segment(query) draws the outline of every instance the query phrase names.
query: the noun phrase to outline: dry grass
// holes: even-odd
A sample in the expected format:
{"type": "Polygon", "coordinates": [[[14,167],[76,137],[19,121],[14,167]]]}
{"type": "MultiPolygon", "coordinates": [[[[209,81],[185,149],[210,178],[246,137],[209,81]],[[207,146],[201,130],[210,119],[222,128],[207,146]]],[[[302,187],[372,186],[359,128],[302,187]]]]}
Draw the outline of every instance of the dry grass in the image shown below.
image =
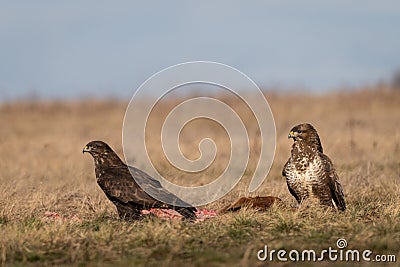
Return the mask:
{"type": "MultiPolygon", "coordinates": [[[[229,266],[233,265],[254,266],[265,264],[257,260],[256,254],[265,244],[274,249],[321,249],[335,246],[337,238],[346,238],[351,249],[369,249],[377,253],[400,255],[400,92],[385,90],[335,93],[316,96],[300,94],[266,94],[275,118],[277,130],[277,146],[274,163],[267,179],[255,195],[277,195],[291,206],[294,202],[280,173],[289,155],[291,143],[286,136],[291,127],[300,122],[310,122],[318,129],[325,150],[335,164],[347,197],[348,209],[345,213],[336,213],[316,206],[295,211],[289,208],[275,207],[268,212],[258,213],[252,210],[243,210],[235,214],[226,214],[198,224],[189,224],[154,219],[131,223],[118,221],[116,212],[95,183],[92,159],[80,153],[87,142],[96,139],[105,140],[122,156],[121,129],[126,103],[114,101],[105,102],[93,100],[80,102],[23,102],[0,105],[0,183],[0,262],[5,265],[61,265],[110,266],[116,264],[134,266],[229,266]],[[46,211],[55,211],[67,219],[76,214],[83,221],[44,221],[43,216],[46,211]]],[[[210,124],[192,131],[188,128],[181,149],[190,159],[198,156],[196,140],[206,134],[215,138],[217,143],[224,147],[225,135],[217,126],[210,124]]],[[[257,156],[257,149],[253,149],[245,179],[226,197],[206,207],[219,208],[239,197],[247,194],[245,189],[257,156]]],[[[195,178],[200,185],[220,172],[226,162],[228,151],[219,147],[217,164],[195,178]]],[[[249,131],[252,144],[257,144],[257,136],[253,119],[237,99],[224,99],[242,113],[249,131]]],[[[165,163],[159,152],[152,159],[163,173],[177,177],[177,172],[165,163]]],[[[161,114],[172,107],[174,102],[168,102],[161,105],[153,127],[157,129],[157,120],[162,120],[161,114]]],[[[156,134],[149,149],[155,152],[159,150],[156,134]]],[[[142,165],[141,159],[134,159],[138,166],[142,165]]]]}

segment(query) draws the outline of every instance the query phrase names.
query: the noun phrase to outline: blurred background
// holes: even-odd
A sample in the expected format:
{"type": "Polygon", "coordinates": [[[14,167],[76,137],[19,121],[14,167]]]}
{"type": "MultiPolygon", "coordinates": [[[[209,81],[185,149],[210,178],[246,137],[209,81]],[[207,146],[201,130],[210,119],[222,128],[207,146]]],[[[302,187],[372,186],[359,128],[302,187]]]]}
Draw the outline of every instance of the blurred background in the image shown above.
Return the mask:
{"type": "MultiPolygon", "coordinates": [[[[125,266],[159,266],[162,260],[167,260],[166,266],[259,266],[256,256],[257,250],[267,244],[274,248],[298,249],[327,248],[343,237],[358,249],[368,249],[388,255],[400,252],[400,207],[400,1],[189,1],[60,1],[39,0],[35,1],[0,1],[0,236],[0,266],[55,266],[66,265],[97,266],[127,259],[125,266]],[[233,152],[241,156],[247,154],[246,143],[250,147],[244,173],[236,187],[224,197],[205,207],[216,210],[233,203],[241,196],[277,196],[290,207],[297,204],[286,185],[282,170],[290,155],[292,141],[287,138],[290,128],[302,122],[309,122],[318,130],[324,150],[334,163],[345,193],[349,211],[340,215],[324,209],[311,209],[306,212],[294,212],[290,209],[277,209],[264,213],[243,213],[228,215],[199,226],[182,227],[151,220],[132,225],[120,223],[115,208],[96,183],[93,159],[81,150],[91,140],[102,140],[108,143],[122,159],[152,175],[157,171],[172,183],[187,186],[209,184],[232,166],[235,174],[242,175],[242,165],[231,159],[233,152]],[[160,91],[170,88],[150,86],[143,102],[133,105],[140,112],[127,124],[124,118],[128,103],[137,88],[154,74],[172,65],[197,60],[220,62],[231,66],[246,74],[263,90],[274,117],[276,136],[263,133],[252,108],[239,97],[252,92],[247,86],[245,94],[223,94],[226,90],[208,92],[203,88],[188,93],[182,85],[182,95],[171,93],[156,104],[149,115],[145,108],[160,91]],[[225,120],[193,119],[182,128],[178,137],[163,130],[164,123],[177,106],[188,99],[205,93],[229,106],[239,116],[247,131],[248,139],[233,143],[230,138],[240,129],[230,126],[232,119],[221,109],[213,110],[225,120]],[[169,162],[164,152],[165,139],[176,143],[183,156],[192,161],[208,155],[200,144],[207,137],[216,143],[215,159],[205,171],[185,173],[169,162]],[[276,146],[264,146],[275,153],[270,171],[258,190],[249,193],[248,186],[255,171],[269,164],[261,158],[265,135],[276,140],[276,146]],[[132,142],[123,142],[122,128],[132,129],[132,142]],[[144,143],[147,157],[137,153],[144,143]],[[138,124],[136,118],[146,118],[146,125],[138,124]],[[124,154],[128,147],[132,153],[128,159],[124,154]],[[74,218],[83,223],[74,224],[74,218]]],[[[211,111],[211,105],[189,106],[191,112],[211,111]]],[[[177,127],[187,113],[181,112],[172,125],[177,127]]],[[[215,70],[214,75],[233,81],[233,75],[221,75],[215,70]]]]}
{"type": "Polygon", "coordinates": [[[33,1],[5,1],[0,4],[0,102],[24,98],[71,99],[86,97],[129,99],[137,88],[150,76],[166,67],[183,62],[197,60],[215,61],[230,65],[245,73],[261,87],[271,90],[298,90],[316,92],[371,87],[380,84],[395,84],[400,87],[400,74],[395,74],[400,68],[400,3],[396,1],[360,1],[356,2],[340,1],[323,2],[317,1],[254,1],[247,3],[236,1],[205,1],[199,2],[173,1],[161,2],[145,1],[33,1]]]}

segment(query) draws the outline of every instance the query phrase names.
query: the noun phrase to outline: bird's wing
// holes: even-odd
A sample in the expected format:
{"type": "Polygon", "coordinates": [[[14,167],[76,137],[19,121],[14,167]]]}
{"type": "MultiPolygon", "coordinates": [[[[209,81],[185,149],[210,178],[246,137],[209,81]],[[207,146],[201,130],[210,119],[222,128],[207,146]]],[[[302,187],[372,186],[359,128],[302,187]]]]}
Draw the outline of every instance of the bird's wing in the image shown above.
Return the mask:
{"type": "Polygon", "coordinates": [[[131,166],[122,165],[124,166],[115,166],[107,169],[104,175],[106,175],[111,178],[103,179],[103,184],[102,189],[112,196],[126,203],[131,202],[150,207],[170,208],[174,206],[181,207],[188,207],[192,206],[182,200],[162,187],[158,180],[156,180],[144,172],[131,166]],[[157,199],[165,200],[169,203],[174,203],[173,205],[167,204],[157,199]],[[140,181],[140,185],[136,181],[140,181]]]}
{"type": "Polygon", "coordinates": [[[339,181],[339,178],[333,166],[333,164],[329,158],[329,157],[324,154],[321,154],[321,156],[324,168],[325,171],[328,176],[329,185],[332,195],[332,197],[336,205],[339,210],[344,211],[346,208],[345,200],[343,190],[341,185],[339,181]]]}
{"type": "Polygon", "coordinates": [[[153,195],[158,199],[167,200],[168,203],[173,203],[172,206],[181,207],[191,207],[191,205],[182,200],[175,195],[170,192],[161,185],[159,181],[151,177],[151,176],[144,172],[134,167],[129,166],[129,169],[134,176],[135,180],[138,180],[140,183],[142,188],[149,194],[153,196],[153,195]]]}
{"type": "MultiPolygon", "coordinates": [[[[287,178],[287,177],[289,174],[288,172],[290,171],[289,166],[291,159],[290,157],[285,164],[282,171],[282,175],[287,178]]],[[[293,189],[289,183],[288,179],[287,182],[288,189],[292,196],[295,197],[296,200],[299,204],[301,200],[301,199],[296,193],[293,189]]]]}
{"type": "Polygon", "coordinates": [[[143,171],[134,167],[128,166],[130,172],[132,177],[135,177],[135,181],[137,180],[139,181],[145,185],[149,184],[156,188],[160,188],[162,187],[161,183],[157,180],[153,178],[149,175],[143,171]]]}
{"type": "Polygon", "coordinates": [[[114,166],[110,168],[105,169],[104,172],[98,182],[100,186],[106,194],[109,197],[117,199],[122,202],[126,203],[131,202],[138,204],[148,206],[152,206],[154,203],[156,201],[143,191],[143,190],[136,182],[132,177],[130,172],[126,165],[121,166],[114,166]]]}
{"type": "Polygon", "coordinates": [[[287,171],[288,165],[290,161],[291,158],[289,158],[285,164],[282,170],[282,176],[286,177],[287,175],[287,171]]]}

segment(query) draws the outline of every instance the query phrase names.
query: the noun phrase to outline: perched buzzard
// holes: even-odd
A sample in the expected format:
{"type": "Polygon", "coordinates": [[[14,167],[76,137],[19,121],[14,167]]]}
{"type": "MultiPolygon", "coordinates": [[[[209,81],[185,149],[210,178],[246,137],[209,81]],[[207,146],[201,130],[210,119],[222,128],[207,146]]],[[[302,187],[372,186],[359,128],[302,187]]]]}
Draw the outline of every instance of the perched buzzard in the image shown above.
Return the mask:
{"type": "Polygon", "coordinates": [[[88,152],[93,156],[95,165],[95,172],[98,184],[108,198],[116,206],[120,219],[140,219],[142,209],[159,208],[174,209],[182,215],[184,219],[194,220],[196,217],[195,213],[196,209],[163,188],[160,183],[141,170],[126,165],[110,147],[105,143],[101,141],[93,141],[84,146],[83,153],[88,152]],[[141,185],[149,192],[158,196],[162,199],[168,199],[170,203],[175,203],[175,205],[166,204],[148,195],[136,182],[132,175],[141,181],[141,185]]]}
{"type": "Polygon", "coordinates": [[[291,156],[283,168],[282,174],[286,179],[289,191],[296,199],[299,204],[305,199],[309,197],[316,197],[322,205],[333,206],[332,199],[339,210],[344,211],[346,207],[343,191],[337,175],[330,159],[323,153],[323,149],[317,132],[311,124],[304,123],[293,127],[287,138],[293,138],[294,144],[292,145],[291,156]]]}

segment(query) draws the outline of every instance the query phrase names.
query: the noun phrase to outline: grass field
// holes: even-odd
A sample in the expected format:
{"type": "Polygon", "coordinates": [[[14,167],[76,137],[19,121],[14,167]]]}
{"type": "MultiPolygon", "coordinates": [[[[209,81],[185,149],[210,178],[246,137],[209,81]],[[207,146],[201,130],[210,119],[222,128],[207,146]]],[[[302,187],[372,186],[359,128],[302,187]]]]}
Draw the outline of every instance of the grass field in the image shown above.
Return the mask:
{"type": "MultiPolygon", "coordinates": [[[[312,249],[319,251],[330,247],[337,249],[336,242],[339,238],[347,239],[347,249],[370,250],[376,255],[395,255],[399,266],[400,251],[400,91],[375,89],[349,92],[339,92],[316,95],[297,93],[266,93],[275,118],[277,133],[277,142],[274,163],[265,182],[254,195],[271,195],[280,197],[289,207],[276,206],[266,213],[247,209],[235,213],[223,215],[195,224],[157,219],[148,219],[137,222],[126,222],[118,220],[116,210],[96,184],[92,158],[82,154],[82,147],[91,140],[105,140],[122,158],[121,129],[127,103],[118,101],[83,100],[78,102],[24,101],[0,104],[0,245],[0,263],[7,266],[41,266],[58,265],[103,266],[267,266],[274,264],[291,265],[277,260],[260,262],[256,253],[266,245],[271,249],[299,250],[312,249]],[[311,122],[318,131],[326,154],[333,160],[345,192],[348,208],[344,213],[333,212],[315,205],[294,210],[290,206],[296,204],[281,175],[282,168],[290,154],[291,141],[286,138],[291,127],[302,122],[311,122]],[[46,212],[57,212],[61,219],[44,217],[46,212]]],[[[245,195],[248,181],[255,164],[256,149],[254,149],[244,178],[234,190],[225,197],[205,207],[211,209],[217,209],[245,195]]],[[[223,169],[228,151],[221,147],[215,166],[195,178],[201,184],[209,181],[210,174],[217,174],[223,169]]],[[[222,144],[224,135],[216,125],[207,125],[196,131],[199,135],[208,134],[222,144]]],[[[189,158],[198,156],[196,139],[182,139],[182,150],[189,158]]],[[[158,152],[152,159],[162,173],[177,177],[158,152]]],[[[257,143],[254,121],[248,121],[251,144],[257,143]]],[[[173,107],[173,101],[160,105],[160,114],[173,107]]],[[[236,100],[227,98],[227,102],[246,113],[236,100]]],[[[149,150],[159,151],[158,142],[151,142],[149,150]]],[[[303,264],[308,265],[321,264],[327,267],[333,263],[325,262],[303,264]]],[[[360,265],[373,265],[361,260],[360,265]]],[[[337,261],[339,265],[354,264],[337,261]]],[[[137,166],[143,164],[138,157],[137,166]]]]}

